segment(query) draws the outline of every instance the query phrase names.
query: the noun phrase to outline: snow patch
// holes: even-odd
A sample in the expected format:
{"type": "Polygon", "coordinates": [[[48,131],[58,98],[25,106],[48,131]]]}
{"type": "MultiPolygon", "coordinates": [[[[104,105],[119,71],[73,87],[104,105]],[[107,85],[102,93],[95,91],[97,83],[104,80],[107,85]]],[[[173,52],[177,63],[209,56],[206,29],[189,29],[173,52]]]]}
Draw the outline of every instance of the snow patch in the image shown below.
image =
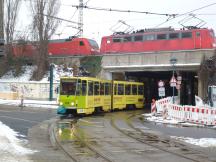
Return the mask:
{"type": "Polygon", "coordinates": [[[187,143],[188,143],[202,147],[216,147],[216,138],[204,138],[196,139],[188,137],[182,137],[170,136],[173,138],[178,140],[183,141],[187,143]]]}

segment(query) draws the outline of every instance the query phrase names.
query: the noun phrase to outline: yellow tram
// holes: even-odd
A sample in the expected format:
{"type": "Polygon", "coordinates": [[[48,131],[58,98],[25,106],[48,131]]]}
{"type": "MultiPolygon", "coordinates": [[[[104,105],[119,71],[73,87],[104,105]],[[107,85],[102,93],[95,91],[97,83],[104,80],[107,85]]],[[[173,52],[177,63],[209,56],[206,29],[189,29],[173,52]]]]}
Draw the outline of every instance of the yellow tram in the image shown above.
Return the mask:
{"type": "Polygon", "coordinates": [[[144,102],[144,97],[143,93],[144,89],[144,84],[139,82],[117,81],[112,81],[89,77],[62,77],[60,80],[60,86],[59,103],[58,114],[91,114],[95,112],[104,111],[106,112],[117,109],[123,109],[132,107],[135,108],[143,108],[144,102]]]}

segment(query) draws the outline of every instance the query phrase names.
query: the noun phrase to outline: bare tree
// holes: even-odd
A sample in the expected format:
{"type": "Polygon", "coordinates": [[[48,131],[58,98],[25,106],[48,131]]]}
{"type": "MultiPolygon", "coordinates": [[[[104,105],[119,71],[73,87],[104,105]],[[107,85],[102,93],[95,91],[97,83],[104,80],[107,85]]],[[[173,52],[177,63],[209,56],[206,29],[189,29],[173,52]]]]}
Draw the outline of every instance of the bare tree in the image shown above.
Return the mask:
{"type": "Polygon", "coordinates": [[[6,12],[5,17],[5,28],[6,38],[6,42],[7,46],[6,51],[7,58],[10,64],[10,60],[12,59],[12,44],[14,37],[14,33],[17,20],[17,16],[18,14],[19,8],[21,1],[19,0],[5,0],[5,8],[6,12]]]}
{"type": "Polygon", "coordinates": [[[30,2],[31,4],[33,16],[33,36],[37,43],[36,42],[37,53],[35,57],[36,59],[37,70],[34,72],[33,77],[34,79],[39,80],[41,79],[48,68],[49,63],[48,58],[48,42],[51,37],[55,32],[59,24],[59,20],[53,18],[58,14],[60,8],[60,4],[59,0],[31,0],[30,2]]]}

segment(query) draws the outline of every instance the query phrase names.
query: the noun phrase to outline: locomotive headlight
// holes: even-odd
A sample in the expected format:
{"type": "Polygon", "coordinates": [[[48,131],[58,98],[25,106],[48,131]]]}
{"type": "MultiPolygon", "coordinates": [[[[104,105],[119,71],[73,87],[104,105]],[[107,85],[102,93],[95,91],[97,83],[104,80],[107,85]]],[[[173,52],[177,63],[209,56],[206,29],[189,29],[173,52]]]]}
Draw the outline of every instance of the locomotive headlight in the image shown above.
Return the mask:
{"type": "Polygon", "coordinates": [[[63,104],[63,102],[60,102],[61,107],[63,104]]]}
{"type": "Polygon", "coordinates": [[[71,106],[74,106],[74,102],[71,102],[71,106]]]}
{"type": "Polygon", "coordinates": [[[213,47],[216,47],[216,43],[213,43],[213,47]]]}

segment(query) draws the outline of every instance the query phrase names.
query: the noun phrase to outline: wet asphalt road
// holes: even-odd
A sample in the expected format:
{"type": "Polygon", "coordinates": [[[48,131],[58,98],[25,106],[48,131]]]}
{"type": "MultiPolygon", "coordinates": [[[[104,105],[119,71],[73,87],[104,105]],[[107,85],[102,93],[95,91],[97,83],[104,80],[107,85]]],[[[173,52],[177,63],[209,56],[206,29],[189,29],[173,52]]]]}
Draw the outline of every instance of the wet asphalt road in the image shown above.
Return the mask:
{"type": "MultiPolygon", "coordinates": [[[[47,120],[57,115],[55,110],[48,109],[34,108],[35,109],[30,108],[26,108],[20,109],[19,107],[15,107],[11,106],[0,105],[0,121],[8,126],[17,132],[26,137],[28,134],[28,129],[34,127],[32,126],[36,125],[45,120],[47,120]]],[[[23,138],[22,135],[21,138],[23,138]]]]}
{"type": "Polygon", "coordinates": [[[195,138],[215,138],[216,136],[216,130],[211,128],[206,128],[194,127],[190,127],[176,126],[168,124],[157,124],[153,122],[151,122],[145,121],[144,123],[143,121],[143,126],[144,126],[153,130],[158,131],[166,135],[171,136],[177,136],[195,138]]]}

